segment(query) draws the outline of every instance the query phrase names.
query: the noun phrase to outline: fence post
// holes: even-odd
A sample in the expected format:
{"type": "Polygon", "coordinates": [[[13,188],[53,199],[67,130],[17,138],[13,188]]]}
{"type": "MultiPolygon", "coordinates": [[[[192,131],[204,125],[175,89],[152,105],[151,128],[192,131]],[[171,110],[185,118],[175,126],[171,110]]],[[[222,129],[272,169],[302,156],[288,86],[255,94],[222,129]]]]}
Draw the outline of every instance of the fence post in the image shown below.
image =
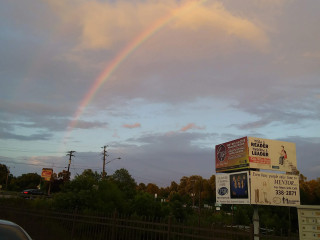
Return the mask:
{"type": "Polygon", "coordinates": [[[288,239],[290,239],[291,231],[291,217],[290,210],[290,206],[288,207],[289,209],[289,220],[288,233],[288,239]]]}
{"type": "Polygon", "coordinates": [[[167,236],[167,240],[170,240],[171,228],[171,216],[169,216],[168,221],[168,229],[167,236]]]}
{"type": "Polygon", "coordinates": [[[112,233],[111,239],[114,240],[116,239],[116,233],[115,235],[116,229],[116,225],[117,217],[117,213],[118,212],[114,211],[113,218],[112,233]]]}
{"type": "Polygon", "coordinates": [[[72,227],[71,238],[72,240],[74,238],[74,234],[75,222],[77,211],[77,207],[76,207],[73,213],[72,227]]]}
{"type": "Polygon", "coordinates": [[[254,225],[252,224],[250,224],[250,240],[254,240],[254,225]]]}

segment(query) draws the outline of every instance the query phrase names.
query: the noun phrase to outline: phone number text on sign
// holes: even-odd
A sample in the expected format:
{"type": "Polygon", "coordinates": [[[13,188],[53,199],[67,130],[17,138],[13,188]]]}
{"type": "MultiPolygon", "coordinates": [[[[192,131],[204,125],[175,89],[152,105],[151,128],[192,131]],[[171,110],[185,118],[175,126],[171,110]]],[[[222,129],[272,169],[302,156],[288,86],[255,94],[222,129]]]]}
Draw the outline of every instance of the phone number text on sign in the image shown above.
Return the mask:
{"type": "Polygon", "coordinates": [[[276,190],[276,195],[292,195],[296,196],[297,194],[297,192],[295,191],[288,191],[280,190],[276,190]]]}

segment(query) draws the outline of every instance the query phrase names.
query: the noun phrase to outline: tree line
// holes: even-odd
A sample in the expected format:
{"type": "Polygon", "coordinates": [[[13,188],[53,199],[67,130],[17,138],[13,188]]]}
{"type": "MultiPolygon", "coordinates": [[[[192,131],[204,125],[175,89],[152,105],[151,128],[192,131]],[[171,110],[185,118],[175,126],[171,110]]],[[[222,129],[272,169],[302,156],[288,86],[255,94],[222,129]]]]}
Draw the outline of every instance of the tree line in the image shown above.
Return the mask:
{"type": "MultiPolygon", "coordinates": [[[[66,170],[53,175],[51,183],[43,181],[38,173],[27,173],[15,178],[10,174],[6,165],[0,164],[0,185],[10,191],[20,191],[30,188],[40,188],[47,193],[50,187],[50,198],[40,198],[26,203],[37,208],[42,207],[53,210],[76,211],[83,213],[111,213],[115,211],[121,214],[133,215],[140,217],[145,216],[161,218],[172,216],[178,220],[187,221],[193,224],[217,224],[236,224],[247,225],[252,223],[253,208],[249,205],[222,205],[219,211],[214,207],[216,198],[215,184],[215,174],[208,179],[196,175],[182,177],[178,183],[173,180],[168,187],[159,187],[154,183],[137,183],[127,170],[123,168],[115,171],[113,175],[105,176],[90,169],[85,170],[71,179],[66,170]]],[[[297,227],[297,215],[293,208],[283,207],[261,206],[259,212],[262,226],[279,230],[297,227]]],[[[300,173],[300,196],[302,205],[320,205],[320,178],[309,180],[300,173]]],[[[21,204],[22,199],[10,200],[10,204],[21,204]]]]}

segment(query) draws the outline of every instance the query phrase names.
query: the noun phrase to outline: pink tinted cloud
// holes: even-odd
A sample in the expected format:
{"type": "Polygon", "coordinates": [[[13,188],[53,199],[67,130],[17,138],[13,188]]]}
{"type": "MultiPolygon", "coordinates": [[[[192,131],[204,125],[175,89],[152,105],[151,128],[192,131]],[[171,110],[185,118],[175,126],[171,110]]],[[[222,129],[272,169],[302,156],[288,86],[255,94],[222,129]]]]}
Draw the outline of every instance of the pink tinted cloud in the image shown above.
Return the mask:
{"type": "Polygon", "coordinates": [[[132,124],[124,124],[123,127],[125,128],[134,129],[132,128],[137,128],[141,127],[141,124],[139,123],[136,123],[132,124]]]}
{"type": "Polygon", "coordinates": [[[120,138],[117,132],[118,131],[114,131],[113,135],[111,135],[115,138],[120,138]]]}
{"type": "Polygon", "coordinates": [[[178,132],[174,131],[168,131],[170,132],[166,132],[165,135],[166,136],[171,136],[176,134],[178,132]]]}
{"type": "Polygon", "coordinates": [[[180,129],[181,132],[185,132],[191,129],[204,129],[204,127],[195,126],[197,125],[194,123],[190,123],[180,129]]]}

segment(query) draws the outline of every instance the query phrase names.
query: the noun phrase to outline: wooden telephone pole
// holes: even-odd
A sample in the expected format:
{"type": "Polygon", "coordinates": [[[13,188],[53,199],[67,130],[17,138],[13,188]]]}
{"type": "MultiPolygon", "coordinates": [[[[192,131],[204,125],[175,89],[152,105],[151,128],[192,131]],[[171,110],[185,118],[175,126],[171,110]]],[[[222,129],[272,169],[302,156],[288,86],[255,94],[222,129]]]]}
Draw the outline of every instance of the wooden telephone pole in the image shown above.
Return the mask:
{"type": "Polygon", "coordinates": [[[70,179],[70,168],[72,157],[74,156],[73,153],[77,151],[70,151],[68,152],[67,152],[66,156],[69,156],[69,160],[67,174],[68,174],[67,178],[70,179]]]}
{"type": "Polygon", "coordinates": [[[108,145],[106,146],[101,147],[103,148],[103,166],[102,179],[105,179],[106,174],[105,169],[106,159],[109,155],[107,154],[107,150],[105,149],[109,146],[108,145]]]}

